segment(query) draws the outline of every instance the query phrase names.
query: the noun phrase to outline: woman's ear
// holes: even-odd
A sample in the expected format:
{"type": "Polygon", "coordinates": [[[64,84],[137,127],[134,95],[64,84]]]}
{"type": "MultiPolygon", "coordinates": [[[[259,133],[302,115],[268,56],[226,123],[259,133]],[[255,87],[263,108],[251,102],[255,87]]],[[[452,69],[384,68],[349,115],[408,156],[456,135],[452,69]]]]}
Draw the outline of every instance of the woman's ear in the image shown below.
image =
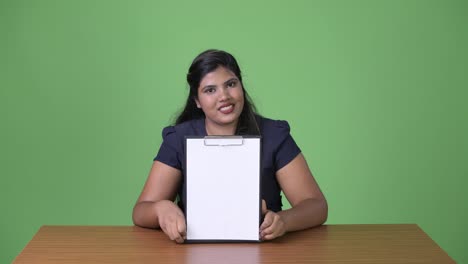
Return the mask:
{"type": "Polygon", "coordinates": [[[201,106],[198,100],[199,99],[194,98],[195,103],[196,101],[197,108],[201,108],[201,106]]]}

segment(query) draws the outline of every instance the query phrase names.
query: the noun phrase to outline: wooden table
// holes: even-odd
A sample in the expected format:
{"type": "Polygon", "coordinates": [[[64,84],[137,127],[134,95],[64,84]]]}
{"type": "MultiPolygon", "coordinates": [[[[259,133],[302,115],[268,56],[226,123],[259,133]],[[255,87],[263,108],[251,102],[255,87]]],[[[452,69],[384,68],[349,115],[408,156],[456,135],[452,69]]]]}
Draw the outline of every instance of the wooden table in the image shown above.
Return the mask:
{"type": "Polygon", "coordinates": [[[220,244],[176,244],[168,239],[162,231],[146,229],[132,226],[43,226],[24,249],[16,258],[14,263],[217,263],[237,263],[241,264],[256,263],[436,263],[456,263],[416,225],[406,224],[404,225],[327,225],[308,230],[290,233],[274,241],[258,243],[220,244]]]}

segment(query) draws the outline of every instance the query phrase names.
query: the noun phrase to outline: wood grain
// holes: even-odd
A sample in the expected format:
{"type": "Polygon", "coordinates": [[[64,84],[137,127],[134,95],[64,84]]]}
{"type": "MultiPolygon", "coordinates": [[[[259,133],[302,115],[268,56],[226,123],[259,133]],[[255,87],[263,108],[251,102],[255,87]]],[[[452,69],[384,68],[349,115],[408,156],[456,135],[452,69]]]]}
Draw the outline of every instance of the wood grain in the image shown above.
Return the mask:
{"type": "Polygon", "coordinates": [[[456,263],[416,225],[326,225],[316,228],[287,234],[283,237],[270,242],[230,244],[177,244],[171,241],[159,230],[153,230],[130,226],[43,226],[16,259],[14,263],[191,263],[289,263],[456,263]]]}

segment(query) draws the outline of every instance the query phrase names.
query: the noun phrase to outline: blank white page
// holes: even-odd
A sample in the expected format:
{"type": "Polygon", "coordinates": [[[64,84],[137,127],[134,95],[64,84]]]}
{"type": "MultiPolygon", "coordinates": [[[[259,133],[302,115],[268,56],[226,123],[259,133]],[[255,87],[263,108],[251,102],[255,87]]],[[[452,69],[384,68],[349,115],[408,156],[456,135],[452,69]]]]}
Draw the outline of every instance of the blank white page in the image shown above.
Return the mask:
{"type": "Polygon", "coordinates": [[[260,203],[260,137],[245,138],[223,137],[221,139],[187,138],[186,143],[186,201],[187,240],[228,240],[246,240],[259,241],[260,203]]]}

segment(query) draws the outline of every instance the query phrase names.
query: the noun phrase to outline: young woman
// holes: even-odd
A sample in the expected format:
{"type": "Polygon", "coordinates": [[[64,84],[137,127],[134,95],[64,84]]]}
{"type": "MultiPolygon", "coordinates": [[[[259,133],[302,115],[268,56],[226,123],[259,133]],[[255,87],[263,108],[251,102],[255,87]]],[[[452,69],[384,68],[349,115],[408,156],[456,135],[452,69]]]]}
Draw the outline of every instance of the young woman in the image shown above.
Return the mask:
{"type": "Polygon", "coordinates": [[[283,235],[287,232],[304,229],[323,224],[327,220],[328,208],[325,198],[313,177],[301,152],[289,132],[290,128],[286,121],[277,121],[265,118],[258,115],[243,85],[240,69],[234,57],[225,51],[215,50],[207,50],[196,57],[190,66],[187,78],[190,90],[184,110],[177,119],[175,125],[164,128],[162,133],[163,142],[155,159],[146,183],[133,211],[133,221],[135,225],[150,228],[161,228],[170,239],[180,243],[184,241],[186,232],[185,218],[182,210],[185,193],[184,183],[185,163],[184,141],[186,136],[227,135],[262,135],[262,141],[262,192],[264,220],[260,227],[260,237],[264,240],[270,240],[283,235]],[[291,205],[290,209],[282,211],[281,191],[283,191],[291,205]],[[178,195],[180,199],[177,206],[174,201],[178,195]]]}

